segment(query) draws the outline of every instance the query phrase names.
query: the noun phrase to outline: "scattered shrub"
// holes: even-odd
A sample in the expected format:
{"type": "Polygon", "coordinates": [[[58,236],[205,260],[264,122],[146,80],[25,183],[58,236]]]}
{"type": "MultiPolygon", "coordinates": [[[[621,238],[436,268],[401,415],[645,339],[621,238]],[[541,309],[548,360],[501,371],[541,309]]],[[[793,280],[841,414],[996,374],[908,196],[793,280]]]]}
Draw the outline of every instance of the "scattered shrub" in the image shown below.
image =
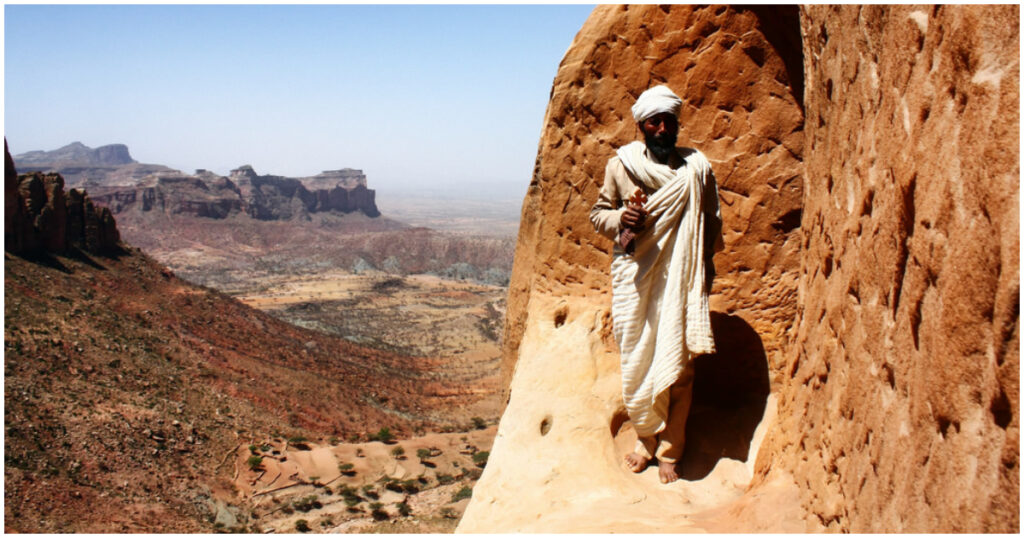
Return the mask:
{"type": "Polygon", "coordinates": [[[371,441],[374,440],[379,441],[384,443],[388,443],[394,440],[394,436],[387,427],[382,427],[378,432],[370,437],[371,441]]]}
{"type": "Polygon", "coordinates": [[[439,474],[435,477],[440,485],[445,485],[450,484],[455,482],[455,478],[449,474],[439,474]]]}
{"type": "Polygon", "coordinates": [[[297,510],[304,512],[308,512],[313,509],[317,509],[322,508],[322,504],[319,501],[317,495],[311,495],[293,502],[292,506],[297,510]]]}
{"type": "Polygon", "coordinates": [[[307,521],[303,519],[296,520],[296,530],[303,533],[308,532],[312,529],[309,526],[307,521]]]}
{"type": "Polygon", "coordinates": [[[429,449],[423,448],[419,448],[421,449],[418,449],[416,454],[419,459],[422,460],[429,458],[431,456],[431,452],[429,449]]]}
{"type": "Polygon", "coordinates": [[[253,455],[248,458],[247,462],[251,470],[255,471],[261,469],[263,458],[263,456],[253,455]]]}
{"type": "Polygon", "coordinates": [[[363,486],[362,490],[364,495],[374,499],[378,499],[379,495],[373,487],[373,486],[368,484],[363,486]]]}
{"type": "Polygon", "coordinates": [[[383,504],[379,502],[374,502],[369,505],[371,509],[371,515],[374,520],[380,521],[385,520],[389,518],[389,514],[383,510],[383,504]]]}
{"type": "Polygon", "coordinates": [[[258,455],[258,447],[254,444],[252,444],[248,447],[252,455],[258,455]]]}
{"type": "Polygon", "coordinates": [[[448,507],[441,508],[440,515],[443,517],[449,519],[456,519],[459,517],[456,513],[452,508],[448,507]]]}
{"type": "Polygon", "coordinates": [[[403,459],[405,452],[405,448],[399,445],[392,448],[391,454],[397,459],[403,459]]]}
{"type": "Polygon", "coordinates": [[[463,486],[452,498],[452,502],[457,502],[463,499],[471,498],[472,494],[472,488],[468,486],[463,486]]]}
{"type": "Polygon", "coordinates": [[[476,416],[471,418],[473,424],[476,429],[486,429],[487,425],[485,419],[476,416]]]}
{"type": "Polygon", "coordinates": [[[404,517],[411,515],[411,509],[405,501],[400,503],[396,503],[396,507],[400,515],[404,517]]]}
{"type": "Polygon", "coordinates": [[[489,451],[481,451],[473,454],[472,459],[475,464],[479,467],[483,468],[486,464],[488,460],[489,456],[489,451]]]}

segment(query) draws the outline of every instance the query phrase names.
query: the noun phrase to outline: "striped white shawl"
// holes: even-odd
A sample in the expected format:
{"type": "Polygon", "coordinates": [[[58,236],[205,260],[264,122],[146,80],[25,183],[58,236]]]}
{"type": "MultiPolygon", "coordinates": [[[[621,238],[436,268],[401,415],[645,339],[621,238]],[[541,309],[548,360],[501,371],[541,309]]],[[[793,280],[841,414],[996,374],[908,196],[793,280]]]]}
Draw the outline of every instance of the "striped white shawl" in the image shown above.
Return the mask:
{"type": "Polygon", "coordinates": [[[624,402],[633,425],[639,436],[652,436],[664,429],[669,407],[668,390],[694,355],[715,351],[710,324],[708,297],[705,285],[703,188],[711,165],[699,151],[688,156],[685,164],[676,170],[651,160],[646,156],[644,143],[635,142],[619,149],[618,156],[625,167],[635,178],[658,189],[644,205],[649,213],[646,228],[637,236],[634,255],[618,254],[612,261],[613,296],[612,313],[614,333],[620,348],[624,402]]]}

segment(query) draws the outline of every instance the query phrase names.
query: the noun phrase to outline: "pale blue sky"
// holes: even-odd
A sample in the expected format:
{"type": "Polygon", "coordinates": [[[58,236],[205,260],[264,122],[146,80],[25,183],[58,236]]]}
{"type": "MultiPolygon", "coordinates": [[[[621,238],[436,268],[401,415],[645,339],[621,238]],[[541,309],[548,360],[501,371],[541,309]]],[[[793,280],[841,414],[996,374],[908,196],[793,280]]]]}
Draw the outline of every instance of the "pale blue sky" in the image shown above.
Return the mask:
{"type": "Polygon", "coordinates": [[[258,173],[301,176],[344,167],[363,168],[373,188],[485,185],[526,192],[551,84],[561,58],[593,7],[581,5],[242,6],[8,5],[4,7],[4,132],[12,153],[54,149],[76,140],[92,147],[113,143],[127,143],[136,161],[164,164],[190,173],[201,167],[223,174],[242,164],[252,164],[258,173]]]}

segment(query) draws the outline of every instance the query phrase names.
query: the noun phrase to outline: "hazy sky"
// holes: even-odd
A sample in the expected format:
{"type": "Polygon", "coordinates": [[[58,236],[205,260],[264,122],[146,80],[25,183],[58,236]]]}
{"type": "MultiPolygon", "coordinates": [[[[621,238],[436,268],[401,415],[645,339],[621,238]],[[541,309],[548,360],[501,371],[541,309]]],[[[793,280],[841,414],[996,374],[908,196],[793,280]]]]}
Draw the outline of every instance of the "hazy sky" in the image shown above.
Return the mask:
{"type": "Polygon", "coordinates": [[[552,81],[561,58],[593,7],[584,5],[326,6],[159,6],[5,5],[4,10],[4,130],[12,155],[32,150],[52,150],[76,140],[92,147],[113,143],[126,143],[136,161],[163,164],[189,172],[201,167],[223,174],[242,164],[251,164],[258,173],[298,176],[347,167],[366,171],[372,188],[435,185],[493,185],[497,188],[528,185],[552,81]]]}

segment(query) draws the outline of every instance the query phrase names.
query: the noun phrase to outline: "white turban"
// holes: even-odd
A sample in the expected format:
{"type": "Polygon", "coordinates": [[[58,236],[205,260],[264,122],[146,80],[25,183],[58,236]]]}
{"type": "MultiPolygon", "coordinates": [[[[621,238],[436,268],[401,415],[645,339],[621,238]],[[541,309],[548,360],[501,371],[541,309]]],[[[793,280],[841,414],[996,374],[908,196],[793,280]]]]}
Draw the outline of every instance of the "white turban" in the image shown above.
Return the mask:
{"type": "Polygon", "coordinates": [[[678,118],[682,102],[680,98],[667,87],[663,85],[659,85],[649,89],[642,93],[633,106],[631,110],[635,120],[639,123],[659,113],[668,112],[673,114],[678,118]]]}

